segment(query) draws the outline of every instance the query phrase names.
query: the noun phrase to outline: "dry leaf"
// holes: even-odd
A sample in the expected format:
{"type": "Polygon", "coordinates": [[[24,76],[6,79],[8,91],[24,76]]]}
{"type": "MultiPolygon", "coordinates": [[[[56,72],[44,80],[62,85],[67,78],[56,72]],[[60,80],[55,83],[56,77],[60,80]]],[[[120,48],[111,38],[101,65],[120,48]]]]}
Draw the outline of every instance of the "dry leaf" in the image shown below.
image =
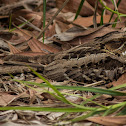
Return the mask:
{"type": "Polygon", "coordinates": [[[43,44],[43,43],[38,41],[37,39],[33,38],[30,40],[29,40],[28,44],[32,51],[35,52],[42,52],[46,54],[59,52],[59,50],[50,46],[43,44]]]}
{"type": "MultiPolygon", "coordinates": [[[[56,25],[60,28],[60,32],[64,32],[68,30],[70,28],[69,25],[57,20],[56,21],[56,25]]],[[[55,25],[56,29],[56,32],[57,30],[57,28],[55,25]]],[[[58,33],[57,31],[56,34],[57,33],[58,33]]]]}
{"type": "Polygon", "coordinates": [[[40,12],[41,13],[32,11],[25,9],[20,9],[22,10],[15,11],[12,16],[12,21],[14,24],[19,25],[23,23],[24,22],[22,22],[17,19],[19,19],[19,15],[20,16],[26,19],[26,20],[30,20],[33,19],[32,23],[36,26],[40,28],[41,28],[42,24],[41,17],[42,13],[40,12]]]}
{"type": "Polygon", "coordinates": [[[36,97],[35,93],[36,95],[36,91],[32,89],[29,89],[30,100],[29,104],[33,104],[34,100],[35,102],[36,97]]]}
{"type": "Polygon", "coordinates": [[[57,49],[42,43],[43,42],[40,42],[35,38],[30,35],[28,35],[30,34],[26,32],[19,28],[17,29],[19,30],[23,33],[24,37],[26,40],[27,42],[28,40],[28,44],[30,48],[33,52],[41,52],[45,54],[51,53],[55,53],[60,51],[57,49]]]}
{"type": "Polygon", "coordinates": [[[10,47],[10,52],[13,54],[20,53],[21,51],[13,46],[9,43],[8,42],[9,49],[10,47]]]}
{"type": "Polygon", "coordinates": [[[51,24],[45,32],[45,37],[50,37],[56,33],[55,30],[55,24],[54,22],[52,26],[51,24]]]}
{"type": "MultiPolygon", "coordinates": [[[[69,0],[69,1],[62,11],[65,12],[72,12],[76,13],[78,8],[81,1],[82,0],[69,0]]],[[[89,16],[94,14],[93,9],[90,5],[91,4],[88,4],[85,0],[85,2],[81,10],[80,15],[85,16],[89,16]]],[[[61,6],[65,1],[66,0],[64,0],[56,0],[56,5],[59,9],[61,6]]]]}
{"type": "Polygon", "coordinates": [[[10,1],[6,0],[1,0],[0,3],[1,4],[5,4],[5,5],[9,4],[13,4],[14,2],[18,2],[18,0],[8,0],[10,1]]]}
{"type": "MultiPolygon", "coordinates": [[[[83,27],[88,27],[92,25],[93,25],[93,16],[89,16],[91,17],[79,17],[72,23],[74,23],[83,27]]],[[[103,15],[103,23],[105,24],[109,22],[110,16],[111,15],[103,15]]],[[[100,14],[99,16],[96,17],[97,23],[100,24],[101,18],[100,14]]]]}
{"type": "Polygon", "coordinates": [[[126,125],[126,116],[117,116],[113,117],[109,116],[105,116],[107,117],[91,117],[87,118],[87,120],[100,124],[106,126],[122,126],[126,125]]]}
{"type": "Polygon", "coordinates": [[[110,85],[117,86],[123,84],[125,84],[126,82],[126,73],[125,73],[116,81],[111,82],[113,83],[109,83],[110,85]]]}
{"type": "Polygon", "coordinates": [[[1,58],[0,60],[0,64],[4,64],[4,62],[1,58]]]}
{"type": "Polygon", "coordinates": [[[0,106],[6,106],[14,100],[16,99],[16,95],[12,95],[6,92],[0,92],[0,106]]]}

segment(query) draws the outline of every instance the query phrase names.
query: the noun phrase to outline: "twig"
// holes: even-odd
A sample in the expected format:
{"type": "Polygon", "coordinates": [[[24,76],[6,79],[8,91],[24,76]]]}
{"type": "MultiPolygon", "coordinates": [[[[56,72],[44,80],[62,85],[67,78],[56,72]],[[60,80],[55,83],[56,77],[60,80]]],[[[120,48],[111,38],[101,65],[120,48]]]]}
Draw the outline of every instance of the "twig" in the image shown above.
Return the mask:
{"type": "Polygon", "coordinates": [[[98,2],[98,0],[95,2],[95,9],[93,18],[94,28],[97,28],[97,22],[96,18],[97,14],[98,2]]]}
{"type": "Polygon", "coordinates": [[[24,24],[30,26],[32,28],[40,32],[40,33],[41,29],[35,26],[34,24],[31,23],[30,21],[27,20],[21,16],[19,16],[20,19],[16,19],[26,24],[24,24]],[[21,19],[21,20],[20,20],[21,19]]]}

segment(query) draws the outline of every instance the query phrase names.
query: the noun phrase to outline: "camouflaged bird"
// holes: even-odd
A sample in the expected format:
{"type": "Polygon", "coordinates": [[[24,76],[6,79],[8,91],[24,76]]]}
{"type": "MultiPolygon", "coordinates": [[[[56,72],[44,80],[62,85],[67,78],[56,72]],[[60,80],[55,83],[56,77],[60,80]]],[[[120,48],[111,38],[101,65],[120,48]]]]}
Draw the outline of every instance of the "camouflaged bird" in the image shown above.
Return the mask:
{"type": "Polygon", "coordinates": [[[62,81],[71,79],[80,82],[88,83],[88,84],[103,80],[108,83],[119,78],[125,71],[126,69],[126,33],[124,32],[123,32],[116,31],[109,33],[101,37],[96,38],[90,42],[74,47],[66,51],[61,52],[54,54],[50,54],[42,56],[28,57],[29,56],[11,55],[7,56],[3,59],[6,65],[7,64],[19,65],[21,66],[19,71],[16,70],[18,69],[11,68],[9,72],[1,68],[0,71],[1,74],[12,73],[21,72],[26,71],[30,71],[26,64],[33,67],[34,68],[39,72],[41,72],[46,78],[57,81],[62,81]]]}

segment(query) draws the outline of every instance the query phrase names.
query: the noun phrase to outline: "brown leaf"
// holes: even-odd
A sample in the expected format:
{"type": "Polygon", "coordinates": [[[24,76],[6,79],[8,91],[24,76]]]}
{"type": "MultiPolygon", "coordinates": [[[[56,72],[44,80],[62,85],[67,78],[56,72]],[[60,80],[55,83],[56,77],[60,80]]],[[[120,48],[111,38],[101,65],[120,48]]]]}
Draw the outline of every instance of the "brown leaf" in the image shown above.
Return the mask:
{"type": "Polygon", "coordinates": [[[20,53],[21,51],[13,46],[9,43],[8,42],[9,49],[10,47],[10,52],[13,54],[20,53]]]}
{"type": "Polygon", "coordinates": [[[24,41],[26,40],[19,30],[18,31],[16,30],[12,32],[10,32],[7,30],[4,30],[0,31],[0,38],[4,39],[0,41],[0,47],[3,49],[10,49],[8,47],[8,43],[12,44],[11,45],[16,47],[17,49],[22,50],[26,49],[28,46],[26,42],[24,41]]]}
{"type": "Polygon", "coordinates": [[[17,0],[8,0],[10,1],[6,0],[1,0],[0,3],[1,4],[7,4],[5,5],[10,4],[14,4],[12,3],[19,1],[17,0]]]}
{"type": "Polygon", "coordinates": [[[45,36],[47,37],[50,37],[56,33],[55,30],[55,24],[54,22],[52,26],[51,24],[45,32],[45,36]]]}
{"type": "Polygon", "coordinates": [[[42,43],[43,42],[39,42],[37,39],[33,38],[30,40],[29,40],[28,44],[32,51],[35,52],[42,52],[46,54],[51,53],[55,53],[60,51],[57,49],[42,43]]]}
{"type": "Polygon", "coordinates": [[[57,100],[54,96],[46,92],[45,92],[41,94],[44,98],[45,99],[57,100]]]}
{"type": "Polygon", "coordinates": [[[104,117],[90,117],[86,119],[89,121],[90,121],[106,126],[121,126],[126,125],[126,116],[116,116],[114,117],[108,116],[104,117]]]}
{"type": "Polygon", "coordinates": [[[42,51],[41,47],[42,47],[39,42],[34,39],[31,39],[28,43],[28,44],[30,48],[33,52],[41,52],[45,54],[46,54],[50,53],[48,51],[43,49],[42,51]],[[46,53],[46,51],[47,51],[47,52],[46,53]]]}
{"type": "MultiPolygon", "coordinates": [[[[71,12],[76,13],[78,8],[81,1],[82,0],[69,0],[69,1],[65,7],[64,7],[62,11],[65,12],[71,12]]],[[[87,4],[89,3],[85,1],[83,6],[80,12],[80,15],[85,16],[89,16],[94,14],[93,9],[90,5],[91,4],[87,4]]],[[[60,6],[66,1],[64,0],[56,0],[56,7],[58,8],[62,7],[60,6]]]]}
{"type": "Polygon", "coordinates": [[[14,100],[16,99],[16,95],[12,95],[6,92],[0,92],[0,106],[6,106],[14,100]]]}
{"type": "MultiPolygon", "coordinates": [[[[59,29],[60,27],[60,32],[64,32],[68,30],[70,28],[69,25],[66,24],[60,21],[56,20],[56,25],[58,25],[59,29]]],[[[55,27],[56,27],[57,26],[55,26],[55,27]]]]}
{"type": "Polygon", "coordinates": [[[4,62],[1,58],[0,60],[0,63],[1,65],[5,63],[4,62]]]}
{"type": "Polygon", "coordinates": [[[30,100],[30,104],[34,104],[33,103],[36,98],[36,94],[35,96],[36,92],[36,91],[32,89],[29,89],[30,100]]]}
{"type": "Polygon", "coordinates": [[[20,9],[22,10],[15,11],[12,15],[12,20],[14,24],[18,25],[22,24],[22,22],[16,19],[19,19],[19,15],[20,16],[26,19],[26,20],[30,20],[33,19],[32,23],[36,26],[40,28],[41,28],[42,23],[41,18],[42,13],[40,12],[41,13],[31,11],[26,9],[20,9]]]}
{"type": "Polygon", "coordinates": [[[113,83],[109,83],[109,85],[117,86],[122,84],[126,83],[126,73],[125,73],[116,81],[111,82],[113,83]]]}
{"type": "Polygon", "coordinates": [[[9,49],[7,42],[5,42],[5,41],[1,39],[0,42],[0,48],[4,50],[5,49],[9,49]]]}
{"type": "Polygon", "coordinates": [[[28,35],[30,34],[26,32],[19,28],[17,29],[19,30],[23,33],[24,37],[26,40],[27,42],[28,40],[28,44],[30,48],[33,52],[41,52],[46,54],[51,53],[55,53],[60,51],[57,49],[42,43],[43,42],[38,41],[36,38],[32,37],[30,36],[32,35],[28,35]]]}
{"type": "Polygon", "coordinates": [[[42,83],[45,82],[41,79],[37,77],[35,81],[35,83],[42,83]]]}
{"type": "MultiPolygon", "coordinates": [[[[74,23],[83,27],[88,27],[92,25],[93,25],[93,16],[89,16],[91,17],[79,17],[72,23],[74,23]]],[[[110,16],[111,15],[105,15],[104,14],[103,19],[104,24],[109,22],[110,16]]],[[[97,23],[100,23],[101,19],[101,16],[100,15],[96,17],[97,23]]]]}

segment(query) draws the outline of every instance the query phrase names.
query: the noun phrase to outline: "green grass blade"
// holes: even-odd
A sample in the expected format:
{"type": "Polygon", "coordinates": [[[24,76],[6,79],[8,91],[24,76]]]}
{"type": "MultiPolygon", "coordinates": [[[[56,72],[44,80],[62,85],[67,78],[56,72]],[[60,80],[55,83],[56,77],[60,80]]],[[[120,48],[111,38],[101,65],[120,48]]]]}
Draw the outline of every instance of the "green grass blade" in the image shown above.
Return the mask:
{"type": "Polygon", "coordinates": [[[123,107],[119,113],[118,112],[116,116],[125,115],[126,115],[126,106],[123,106],[123,107]]]}
{"type": "MultiPolygon", "coordinates": [[[[120,15],[123,15],[117,11],[119,10],[115,10],[115,11],[111,9],[103,4],[102,0],[99,0],[99,1],[102,5],[102,6],[106,8],[104,9],[110,10],[108,11],[112,12],[112,14],[109,20],[109,22],[111,22],[111,18],[112,19],[114,14],[117,14],[119,19],[120,19],[120,15]]],[[[118,7],[121,1],[122,0],[119,0],[117,3],[117,7],[118,7]]],[[[112,0],[111,0],[113,4],[115,7],[116,8],[115,2],[112,0]]]]}
{"type": "MultiPolygon", "coordinates": [[[[33,20],[33,18],[32,18],[27,21],[17,26],[20,27],[24,25],[33,20]]],[[[12,32],[18,28],[13,28],[12,30],[11,28],[9,32],[12,32]]]]}
{"type": "MultiPolygon", "coordinates": [[[[88,99],[82,103],[83,105],[88,103],[89,101],[97,98],[101,96],[101,94],[97,94],[95,95],[89,99],[88,99]]],[[[125,84],[119,85],[115,87],[110,88],[110,90],[114,90],[122,88],[125,88],[126,86],[126,82],[125,84]]]]}
{"type": "Polygon", "coordinates": [[[110,112],[112,109],[112,105],[110,108],[106,110],[102,116],[107,116],[110,112]]]}
{"type": "Polygon", "coordinates": [[[70,0],[65,0],[65,1],[62,5],[57,11],[54,15],[49,21],[47,25],[46,25],[44,29],[43,27],[43,29],[39,34],[37,37],[37,39],[41,38],[41,34],[42,36],[44,31],[45,32],[49,26],[49,24],[50,26],[52,22],[53,24],[53,21],[60,12],[65,6],[69,1],[70,0]]]}
{"type": "Polygon", "coordinates": [[[85,109],[77,108],[69,108],[71,107],[63,108],[57,108],[43,107],[29,107],[18,106],[14,107],[0,107],[0,110],[26,110],[37,111],[41,111],[56,112],[79,112],[92,111],[96,109],[96,108],[85,107],[85,109]]]}
{"type": "MultiPolygon", "coordinates": [[[[31,82],[26,81],[27,85],[26,83],[25,85],[24,82],[19,80],[14,80],[16,81],[22,84],[23,84],[29,88],[30,88],[37,91],[36,89],[28,85],[27,84],[31,84],[32,83],[33,85],[40,86],[40,85],[37,84],[39,83],[36,84],[33,82],[29,83],[31,82]]],[[[82,98],[82,99],[87,100],[87,98],[85,98],[81,96],[75,95],[77,94],[64,93],[60,92],[62,93],[60,94],[69,95],[82,98]]],[[[61,101],[62,101],[62,99],[54,94],[54,93],[46,90],[43,92],[46,92],[50,94],[56,98],[57,99],[61,101]]],[[[96,102],[89,99],[88,100],[88,102],[91,102],[101,107],[106,108],[106,106],[104,106],[100,104],[99,104],[96,102]]],[[[80,105],[83,106],[85,105],[83,104],[80,105]]],[[[75,104],[74,106],[76,106],[75,104]]],[[[42,87],[43,86],[41,86],[41,87],[42,87]]],[[[82,108],[83,107],[81,107],[81,108],[82,108]]]]}
{"type": "Polygon", "coordinates": [[[100,26],[103,25],[104,21],[103,23],[103,17],[105,9],[102,10],[102,11],[100,23],[100,26]]]}
{"type": "Polygon", "coordinates": [[[85,0],[81,0],[80,4],[76,13],[74,20],[77,19],[78,16],[83,6],[85,0]]]}
{"type": "Polygon", "coordinates": [[[11,30],[12,20],[12,14],[10,14],[9,23],[9,32],[11,30]]]}
{"type": "Polygon", "coordinates": [[[104,8],[113,13],[121,16],[121,15],[125,15],[121,13],[120,13],[117,11],[115,11],[110,8],[103,3],[102,0],[99,0],[99,1],[104,8]]]}
{"type": "Polygon", "coordinates": [[[115,22],[112,26],[114,28],[115,28],[117,23],[115,23],[118,21],[118,17],[117,17],[114,22],[115,22]]]}
{"type": "MultiPolygon", "coordinates": [[[[105,108],[107,107],[96,102],[91,99],[85,98],[82,96],[80,96],[75,94],[65,93],[61,93],[66,95],[78,97],[85,100],[88,100],[88,102],[92,102],[94,104],[103,108],[105,108]]],[[[84,103],[79,104],[82,106],[84,106],[84,103]]]]}
{"type": "Polygon", "coordinates": [[[52,89],[58,96],[62,98],[62,102],[63,101],[68,104],[70,104],[70,102],[57,90],[51,83],[38,73],[32,69],[30,68],[36,76],[37,76],[45,82],[48,86],[48,87],[52,88],[52,89]]]}
{"type": "Polygon", "coordinates": [[[73,90],[86,91],[97,93],[104,94],[106,94],[114,96],[126,96],[126,93],[121,92],[117,91],[110,90],[106,89],[97,88],[87,87],[83,87],[79,86],[81,87],[75,86],[61,86],[63,87],[59,86],[56,86],[57,89],[68,89],[73,90]]]}
{"type": "Polygon", "coordinates": [[[120,2],[123,0],[118,0],[117,4],[117,8],[120,4],[120,2]]]}
{"type": "Polygon", "coordinates": [[[75,118],[69,121],[73,122],[72,123],[76,122],[81,121],[87,118],[95,115],[101,113],[101,111],[97,111],[97,109],[96,109],[93,111],[88,113],[88,114],[80,116],[80,117],[75,118]]]}
{"type": "Polygon", "coordinates": [[[122,84],[111,88],[109,89],[114,90],[126,87],[126,83],[122,84]]]}
{"type": "Polygon", "coordinates": [[[111,1],[114,6],[114,1],[112,0],[111,1]]]}
{"type": "MultiPolygon", "coordinates": [[[[46,16],[46,0],[43,0],[43,30],[45,28],[46,16]]],[[[44,44],[45,33],[44,31],[43,34],[43,42],[44,44]]]]}
{"type": "Polygon", "coordinates": [[[110,23],[114,15],[114,13],[112,13],[111,17],[110,17],[109,21],[110,23]]]}
{"type": "Polygon", "coordinates": [[[64,86],[56,85],[52,85],[43,77],[36,72],[34,71],[37,76],[47,83],[47,85],[45,84],[41,84],[32,82],[22,81],[24,83],[35,85],[39,86],[42,87],[40,86],[45,87],[51,87],[56,93],[55,89],[56,90],[59,92],[57,89],[64,89],[73,90],[86,91],[98,93],[102,94],[106,94],[114,96],[126,96],[126,93],[121,92],[112,90],[110,89],[105,89],[97,88],[89,87],[75,86],[64,86]]]}
{"type": "Polygon", "coordinates": [[[36,76],[37,76],[44,81],[47,85],[45,86],[52,88],[55,93],[61,98],[64,103],[70,104],[74,106],[75,107],[81,108],[85,109],[85,107],[81,105],[75,104],[69,101],[57,90],[56,86],[54,86],[42,76],[32,69],[30,68],[36,76]]]}

